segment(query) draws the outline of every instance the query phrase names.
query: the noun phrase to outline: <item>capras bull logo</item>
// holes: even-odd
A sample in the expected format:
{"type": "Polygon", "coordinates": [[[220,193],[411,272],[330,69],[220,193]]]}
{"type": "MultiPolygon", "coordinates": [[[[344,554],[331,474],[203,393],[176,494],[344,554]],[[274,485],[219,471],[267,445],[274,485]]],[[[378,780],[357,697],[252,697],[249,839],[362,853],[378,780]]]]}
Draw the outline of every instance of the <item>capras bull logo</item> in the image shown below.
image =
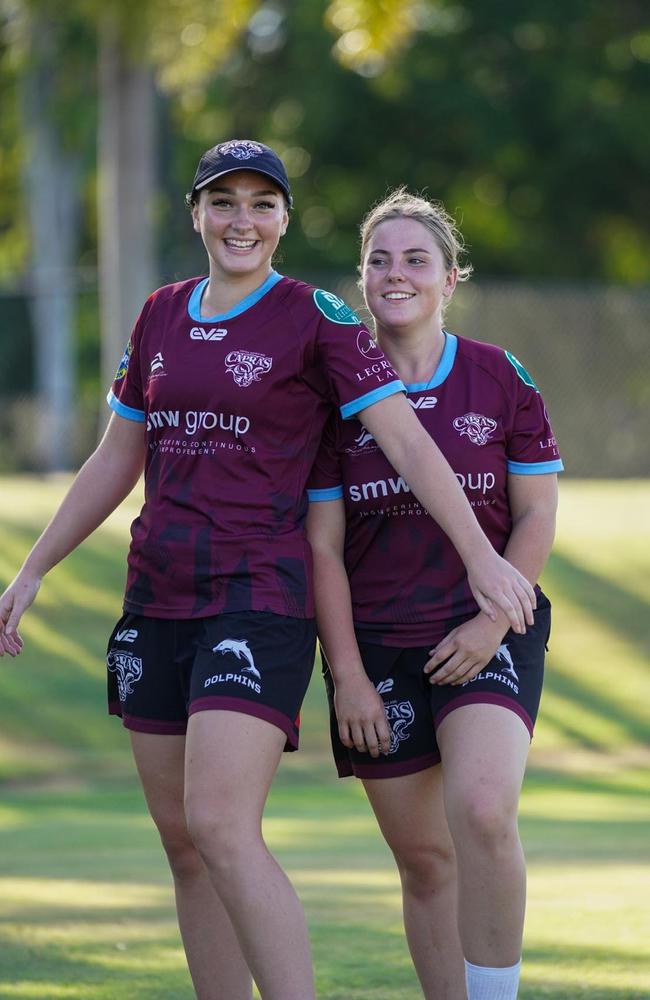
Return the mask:
{"type": "Polygon", "coordinates": [[[120,701],[125,702],[127,695],[133,694],[133,686],[142,676],[143,669],[142,658],[135,656],[132,652],[115,649],[111,649],[107,655],[107,664],[109,671],[117,675],[118,692],[120,701]]]}
{"type": "Polygon", "coordinates": [[[484,446],[496,429],[497,423],[494,419],[472,412],[455,418],[453,422],[454,429],[460,432],[461,437],[466,435],[472,443],[478,446],[484,446]]]}
{"type": "Polygon", "coordinates": [[[258,353],[236,350],[229,353],[225,358],[226,370],[231,373],[236,384],[242,387],[248,387],[254,382],[260,381],[263,375],[267,374],[272,368],[272,358],[258,353]]]}
{"type": "Polygon", "coordinates": [[[408,739],[410,735],[407,731],[415,719],[415,715],[413,707],[410,701],[400,701],[390,701],[385,703],[385,709],[387,718],[391,731],[390,748],[389,753],[394,753],[401,742],[408,739]]]}

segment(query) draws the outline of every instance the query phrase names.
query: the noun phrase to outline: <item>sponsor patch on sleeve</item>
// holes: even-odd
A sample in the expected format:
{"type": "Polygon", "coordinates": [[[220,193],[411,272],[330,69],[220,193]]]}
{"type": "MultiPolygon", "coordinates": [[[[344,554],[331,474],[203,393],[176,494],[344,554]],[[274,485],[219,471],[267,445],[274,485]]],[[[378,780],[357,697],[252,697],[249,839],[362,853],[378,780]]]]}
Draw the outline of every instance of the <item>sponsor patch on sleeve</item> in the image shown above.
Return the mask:
{"type": "Polygon", "coordinates": [[[346,325],[359,325],[362,321],[354,311],[339,297],[333,293],[320,289],[315,289],[313,295],[314,302],[321,313],[329,320],[336,323],[346,325]]]}
{"type": "Polygon", "coordinates": [[[126,376],[128,369],[130,359],[133,349],[133,344],[130,339],[123,356],[118,366],[115,376],[115,381],[121,380],[126,376]]]}
{"type": "Polygon", "coordinates": [[[532,377],[514,355],[507,351],[504,351],[506,357],[517,373],[520,379],[528,386],[539,392],[539,390],[532,377]]]}

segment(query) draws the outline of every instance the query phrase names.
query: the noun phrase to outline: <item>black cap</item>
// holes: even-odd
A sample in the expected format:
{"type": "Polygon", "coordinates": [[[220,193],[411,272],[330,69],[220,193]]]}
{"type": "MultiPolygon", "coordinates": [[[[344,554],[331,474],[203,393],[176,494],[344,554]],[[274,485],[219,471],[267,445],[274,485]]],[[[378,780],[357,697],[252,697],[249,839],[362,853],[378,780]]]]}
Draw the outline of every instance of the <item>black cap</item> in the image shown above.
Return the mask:
{"type": "Polygon", "coordinates": [[[235,171],[250,170],[268,176],[282,189],[291,208],[292,198],[287,174],[284,165],[278,155],[269,147],[259,142],[250,140],[233,139],[216,145],[204,153],[199,162],[192,186],[190,198],[194,200],[197,193],[219,177],[235,171]]]}

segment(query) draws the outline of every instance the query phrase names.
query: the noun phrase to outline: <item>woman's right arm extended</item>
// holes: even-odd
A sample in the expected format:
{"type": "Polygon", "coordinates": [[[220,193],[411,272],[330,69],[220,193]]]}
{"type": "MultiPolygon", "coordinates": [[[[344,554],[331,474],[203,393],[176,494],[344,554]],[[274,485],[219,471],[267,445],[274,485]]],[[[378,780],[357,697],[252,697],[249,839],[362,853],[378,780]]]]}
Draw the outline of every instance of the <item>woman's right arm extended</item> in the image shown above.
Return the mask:
{"type": "Polygon", "coordinates": [[[350,590],[343,559],[345,527],[345,513],[342,499],[310,503],[307,521],[307,530],[314,557],[314,582],[319,638],[327,657],[335,687],[335,706],[340,738],[346,747],[369,753],[375,758],[390,749],[390,731],[382,699],[365,673],[354,631],[350,590]]]}
{"type": "Polygon", "coordinates": [[[0,656],[6,652],[13,656],[20,652],[22,641],[17,631],[21,617],[36,597],[43,576],[74,549],[109,516],[133,489],[143,469],[145,452],[145,431],[143,423],[127,420],[113,413],[101,442],[80,470],[50,523],[35,544],[16,577],[0,598],[0,656]]]}

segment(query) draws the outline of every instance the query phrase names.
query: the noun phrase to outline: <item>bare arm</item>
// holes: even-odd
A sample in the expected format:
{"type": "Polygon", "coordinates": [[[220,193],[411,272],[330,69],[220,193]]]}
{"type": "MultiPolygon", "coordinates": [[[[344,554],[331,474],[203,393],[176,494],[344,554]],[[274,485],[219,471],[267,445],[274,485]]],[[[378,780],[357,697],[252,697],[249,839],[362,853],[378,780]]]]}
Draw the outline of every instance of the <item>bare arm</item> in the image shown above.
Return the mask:
{"type": "Polygon", "coordinates": [[[145,452],[144,425],[113,414],[100,444],[82,467],[51,521],[35,544],[15,579],[0,598],[0,656],[5,652],[15,656],[23,645],[17,630],[21,617],[34,600],[43,576],[74,549],[103,522],[131,491],[142,471],[145,452]]]}
{"type": "Polygon", "coordinates": [[[402,395],[392,395],[363,410],[357,415],[376,440],[393,466],[404,478],[422,504],[450,538],[466,567],[470,587],[479,606],[492,620],[496,620],[495,605],[503,611],[515,631],[525,632],[526,623],[533,624],[532,610],[535,606],[534,591],[527,579],[505,559],[498,555],[483,532],[453,471],[402,395]]]}
{"type": "Polygon", "coordinates": [[[307,521],[307,530],[314,557],[314,583],[319,637],[328,659],[335,687],[335,705],[341,742],[348,748],[354,747],[361,752],[369,751],[374,758],[381,752],[387,753],[390,746],[390,732],[382,700],[365,672],[354,632],[349,583],[343,560],[345,525],[344,505],[342,500],[310,503],[307,521]]]}
{"type": "MultiPolygon", "coordinates": [[[[512,530],[504,554],[532,583],[536,582],[548,558],[554,537],[557,502],[557,474],[529,475],[512,475],[508,476],[508,493],[513,522],[512,530]]],[[[499,614],[497,622],[491,622],[484,614],[480,613],[455,629],[438,644],[425,668],[426,673],[436,672],[431,679],[436,684],[459,684],[471,680],[493,657],[510,625],[504,614],[499,614]]]]}

